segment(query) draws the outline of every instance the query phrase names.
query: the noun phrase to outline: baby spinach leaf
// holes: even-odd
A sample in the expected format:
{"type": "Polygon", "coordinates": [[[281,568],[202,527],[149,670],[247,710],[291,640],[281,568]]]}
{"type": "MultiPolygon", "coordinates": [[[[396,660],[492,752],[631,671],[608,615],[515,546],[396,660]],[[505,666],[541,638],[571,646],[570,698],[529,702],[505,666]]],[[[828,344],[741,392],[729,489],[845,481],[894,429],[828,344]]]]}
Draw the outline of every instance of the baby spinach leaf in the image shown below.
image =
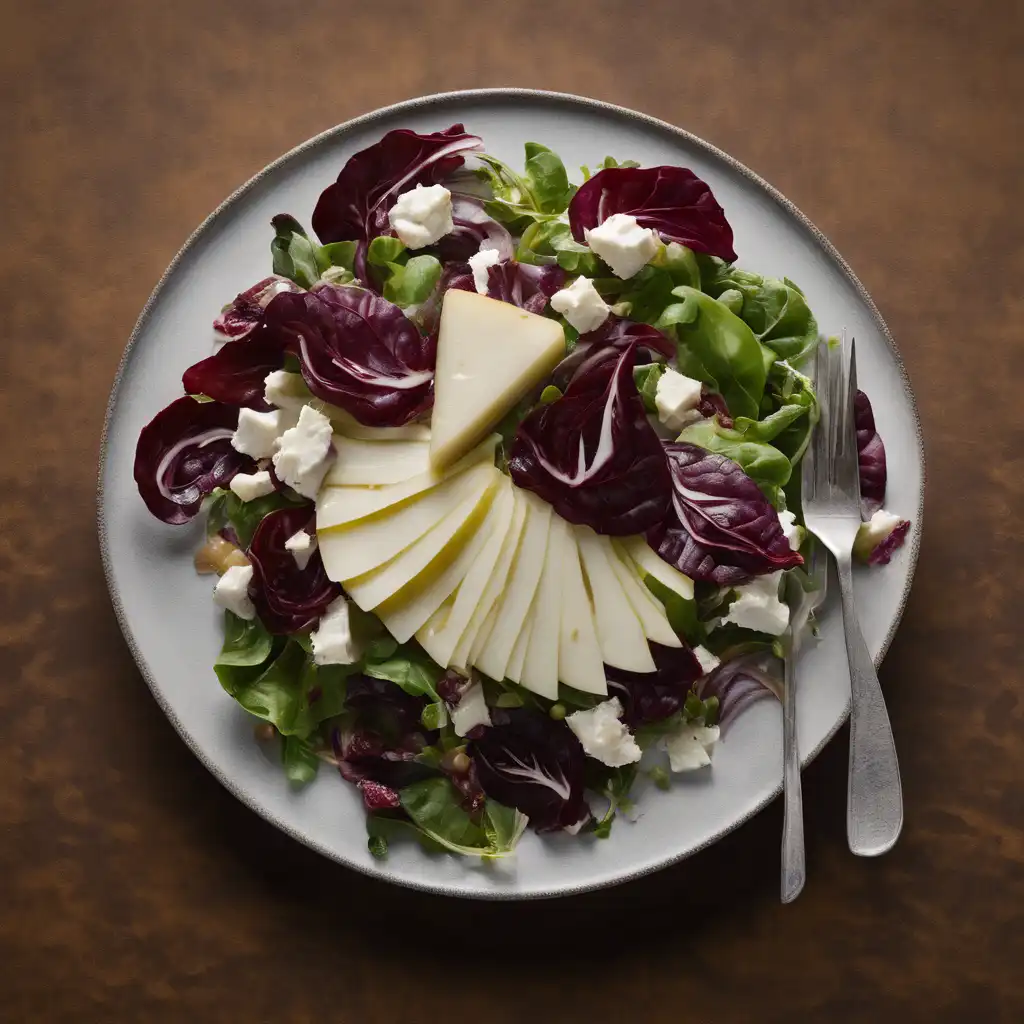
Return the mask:
{"type": "Polygon", "coordinates": [[[406,246],[398,238],[386,235],[379,235],[370,242],[367,252],[367,262],[371,265],[382,268],[398,261],[406,252],[406,246]]]}
{"type": "Polygon", "coordinates": [[[559,220],[541,220],[528,225],[523,232],[516,254],[517,261],[537,265],[556,263],[570,274],[577,274],[593,278],[602,272],[602,264],[589,248],[574,239],[568,224],[559,220]]]}
{"type": "Polygon", "coordinates": [[[319,759],[311,746],[307,741],[296,736],[282,736],[282,763],[286,776],[290,782],[300,785],[310,782],[316,775],[319,765],[319,759]]]}
{"type": "Polygon", "coordinates": [[[217,665],[239,666],[250,667],[260,665],[269,658],[273,644],[273,639],[257,618],[246,620],[229,611],[225,611],[224,643],[215,663],[217,665]]]}
{"type": "Polygon", "coordinates": [[[422,780],[404,788],[398,793],[402,806],[417,827],[430,839],[453,852],[482,856],[492,855],[492,850],[482,829],[460,805],[460,795],[447,776],[422,780]]]}

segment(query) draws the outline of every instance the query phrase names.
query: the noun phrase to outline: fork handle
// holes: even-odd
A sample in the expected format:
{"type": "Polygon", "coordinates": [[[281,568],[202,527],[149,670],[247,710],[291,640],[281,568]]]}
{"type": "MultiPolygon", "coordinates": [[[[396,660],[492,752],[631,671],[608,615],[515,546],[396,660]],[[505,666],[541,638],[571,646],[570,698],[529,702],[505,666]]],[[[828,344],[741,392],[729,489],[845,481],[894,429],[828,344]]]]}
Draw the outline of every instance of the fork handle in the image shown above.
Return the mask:
{"type": "Polygon", "coordinates": [[[843,611],[846,644],[850,670],[852,703],[850,741],[847,830],[849,847],[854,854],[861,856],[877,856],[891,849],[899,837],[903,821],[903,805],[900,775],[891,725],[875,668],[860,628],[854,601],[851,560],[847,557],[837,561],[843,611]]]}
{"type": "Polygon", "coordinates": [[[783,724],[784,814],[781,859],[781,903],[790,903],[799,895],[805,885],[806,873],[800,761],[796,723],[796,635],[794,631],[786,657],[783,699],[783,724]]]}

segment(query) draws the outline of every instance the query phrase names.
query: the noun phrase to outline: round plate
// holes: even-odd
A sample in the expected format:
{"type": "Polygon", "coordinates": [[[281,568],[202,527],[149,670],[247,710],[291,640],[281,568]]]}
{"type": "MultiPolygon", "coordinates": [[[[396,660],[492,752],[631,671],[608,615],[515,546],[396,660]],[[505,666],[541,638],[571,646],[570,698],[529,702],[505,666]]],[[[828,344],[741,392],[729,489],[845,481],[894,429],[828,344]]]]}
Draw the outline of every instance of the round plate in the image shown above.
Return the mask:
{"type": "MultiPolygon", "coordinates": [[[[575,893],[631,879],[670,864],[713,842],[758,811],[781,790],[781,716],[775,702],[760,702],[735,721],[716,751],[712,769],[677,777],[669,793],[649,788],[638,797],[639,820],[617,822],[609,839],[526,836],[515,856],[497,864],[423,852],[414,844],[394,844],[387,860],[377,862],[368,854],[360,794],[327,768],[306,789],[291,789],[275,759],[253,739],[253,721],[221,689],[211,667],[221,644],[221,617],[211,602],[211,578],[197,576],[191,564],[202,526],[168,527],[151,518],[137,493],[132,472],[137,434],[156,412],[181,394],[182,370],[211,353],[211,320],[227,300],[270,272],[270,218],[286,210],[308,226],[316,199],[350,156],[397,127],[430,133],[459,121],[483,138],[488,151],[520,167],[525,141],[539,141],[558,151],[568,168],[597,163],[607,154],[649,165],[684,164],[710,184],[734,228],[740,266],[798,282],[826,334],[846,329],[857,341],[859,381],[873,402],[878,427],[887,447],[889,474],[887,507],[914,522],[907,544],[888,567],[862,572],[856,582],[863,633],[878,662],[895,632],[911,582],[920,536],[924,475],[923,450],[914,399],[900,356],[875,305],[831,244],[788,200],[735,160],[694,136],[650,117],[592,100],[535,91],[499,89],[446,94],[400,103],[325,132],[272,163],[222,204],[189,239],[156,287],[132,334],[110,399],[100,467],[99,522],[106,576],[123,633],[155,697],[191,749],[232,794],[291,836],[352,868],[404,885],[454,895],[490,898],[523,898],[575,893]]],[[[806,647],[799,703],[799,739],[805,761],[810,760],[844,722],[850,702],[840,612],[832,600],[824,611],[821,642],[806,647]]]]}

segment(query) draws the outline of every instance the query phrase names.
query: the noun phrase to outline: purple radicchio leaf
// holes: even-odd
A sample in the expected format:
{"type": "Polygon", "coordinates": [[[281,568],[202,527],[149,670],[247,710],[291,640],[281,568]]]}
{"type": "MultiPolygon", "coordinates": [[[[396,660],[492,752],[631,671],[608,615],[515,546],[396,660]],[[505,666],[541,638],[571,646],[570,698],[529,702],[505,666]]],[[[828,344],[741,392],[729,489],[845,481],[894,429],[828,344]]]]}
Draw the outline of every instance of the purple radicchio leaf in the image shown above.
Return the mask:
{"type": "Polygon", "coordinates": [[[496,249],[501,260],[511,260],[516,250],[512,236],[506,227],[489,216],[485,211],[483,201],[477,197],[453,192],[452,198],[454,230],[443,237],[431,249],[442,263],[464,262],[483,249],[496,249]]]}
{"type": "Polygon", "coordinates": [[[586,242],[585,230],[595,228],[614,214],[633,215],[640,225],[657,231],[665,242],[674,241],[695,251],[717,256],[728,262],[736,260],[732,230],[709,186],[685,167],[659,166],[648,168],[611,168],[600,171],[581,186],[571,200],[568,211],[572,234],[578,242],[586,242]]]}
{"type": "Polygon", "coordinates": [[[241,406],[264,411],[273,408],[264,400],[265,376],[283,366],[285,353],[280,337],[273,332],[261,329],[242,340],[226,343],[213,355],[189,367],[182,376],[182,383],[186,392],[194,395],[201,394],[227,405],[241,406]]]}
{"type": "Polygon", "coordinates": [[[493,725],[469,745],[468,752],[476,766],[480,784],[487,796],[508,807],[515,807],[529,817],[531,825],[540,832],[577,827],[589,819],[590,813],[583,796],[585,757],[582,746],[564,721],[555,721],[542,712],[521,708],[517,709],[495,709],[492,715],[493,725]]]}
{"type": "Polygon", "coordinates": [[[237,426],[238,409],[218,402],[199,402],[185,395],[164,408],[140,433],[134,465],[134,477],[140,493],[150,512],[165,523],[179,525],[188,522],[198,513],[203,498],[218,487],[226,486],[237,472],[255,470],[255,461],[232,448],[231,439],[237,426]]]}
{"type": "Polygon", "coordinates": [[[862,512],[867,519],[881,507],[884,501],[887,479],[886,454],[882,440],[877,431],[870,401],[865,393],[858,390],[855,398],[854,415],[858,450],[862,512]]]}
{"type": "Polygon", "coordinates": [[[903,546],[910,528],[910,520],[901,520],[886,537],[877,544],[867,557],[867,563],[872,566],[881,565],[887,565],[896,551],[903,546]]]}
{"type": "MultiPolygon", "coordinates": [[[[332,731],[332,740],[336,761],[343,778],[357,785],[369,780],[393,791],[438,774],[436,769],[415,760],[418,754],[437,738],[438,733],[425,731],[420,721],[426,702],[424,698],[408,694],[392,681],[357,674],[346,679],[345,726],[332,731]]],[[[378,796],[385,801],[388,797],[363,785],[362,790],[365,803],[378,796]]]]}
{"type": "Polygon", "coordinates": [[[597,532],[613,536],[640,533],[662,522],[669,508],[672,485],[661,442],[648,421],[632,375],[636,347],[633,343],[620,352],[613,348],[604,349],[604,358],[589,365],[586,373],[577,373],[564,395],[555,402],[534,408],[520,424],[511,449],[508,469],[515,483],[538,494],[569,522],[591,526],[597,532]]]}
{"type": "Polygon", "coordinates": [[[685,643],[677,649],[651,642],[650,647],[656,668],[654,673],[642,673],[626,671],[606,665],[605,670],[610,696],[618,696],[624,710],[622,719],[630,729],[660,721],[683,709],[687,696],[702,673],[700,664],[693,652],[685,643]]]}
{"type": "Polygon", "coordinates": [[[264,279],[240,294],[229,304],[223,308],[222,313],[213,321],[213,328],[216,336],[223,341],[239,340],[247,336],[261,321],[264,309],[274,297],[282,292],[299,291],[298,285],[282,276],[274,275],[264,279]]]}
{"type": "Polygon", "coordinates": [[[677,442],[664,445],[671,473],[673,517],[648,532],[648,541],[661,557],[692,578],[730,587],[748,581],[753,577],[803,564],[802,557],[790,548],[775,510],[752,479],[732,460],[689,443],[677,442]]]}
{"type": "Polygon", "coordinates": [[[407,129],[399,129],[389,132],[377,143],[353,155],[341,170],[336,181],[320,195],[312,217],[312,227],[323,243],[354,240],[360,243],[355,262],[356,275],[366,281],[365,253],[367,244],[378,235],[390,233],[388,213],[400,194],[421,184],[427,186],[438,183],[462,166],[465,154],[483,146],[479,137],[465,133],[462,124],[458,123],[441,132],[420,134],[407,129]]]}
{"type": "Polygon", "coordinates": [[[299,295],[281,295],[266,308],[267,328],[278,333],[289,350],[297,353],[304,381],[315,396],[344,409],[367,426],[400,426],[423,414],[432,404],[436,340],[422,335],[399,307],[363,288],[324,284],[299,295]]]}
{"type": "Polygon", "coordinates": [[[703,700],[715,697],[719,700],[718,722],[723,730],[746,708],[764,697],[773,696],[781,700],[782,694],[782,665],[779,659],[770,653],[758,651],[740,655],[720,664],[710,673],[699,680],[694,687],[695,694],[703,700]]]}
{"type": "Polygon", "coordinates": [[[676,355],[674,343],[658,330],[647,324],[635,322],[610,314],[605,322],[596,330],[580,335],[572,352],[556,366],[552,376],[553,382],[563,390],[577,373],[585,373],[584,364],[609,347],[621,352],[635,342],[638,350],[638,362],[642,351],[654,357],[672,358],[676,355]]]}
{"type": "Polygon", "coordinates": [[[566,272],[556,265],[537,266],[510,260],[492,266],[488,271],[488,297],[510,303],[538,315],[543,314],[552,295],[563,287],[566,279],[566,272]]]}
{"type": "Polygon", "coordinates": [[[261,621],[271,634],[290,634],[313,627],[329,604],[341,594],[341,587],[328,579],[319,551],[314,551],[305,568],[300,569],[292,553],[284,547],[287,540],[302,529],[312,530],[315,522],[312,503],[271,512],[262,519],[253,536],[248,553],[254,571],[249,592],[261,621]]]}

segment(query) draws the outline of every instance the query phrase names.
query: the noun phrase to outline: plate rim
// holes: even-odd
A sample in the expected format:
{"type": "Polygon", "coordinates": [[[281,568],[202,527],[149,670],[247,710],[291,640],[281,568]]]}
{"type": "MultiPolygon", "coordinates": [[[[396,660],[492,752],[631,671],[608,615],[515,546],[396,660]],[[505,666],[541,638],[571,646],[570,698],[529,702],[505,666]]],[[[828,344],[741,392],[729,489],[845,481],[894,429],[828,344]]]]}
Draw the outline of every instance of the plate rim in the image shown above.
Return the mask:
{"type": "MultiPolygon", "coordinates": [[[[118,624],[130,652],[154,699],[186,745],[217,781],[241,803],[288,836],[338,864],[376,880],[431,894],[489,901],[517,901],[572,896],[630,882],[680,862],[713,845],[758,814],[782,793],[781,782],[751,809],[698,844],[622,874],[570,886],[521,892],[509,890],[466,890],[454,884],[391,876],[349,859],[299,831],[242,789],[241,785],[210,762],[169,705],[132,633],[119,592],[114,585],[110,537],[107,527],[104,489],[110,428],[130,357],[166,286],[190,250],[233,205],[278,168],[329,140],[403,112],[421,111],[459,101],[510,102],[518,99],[609,114],[673,135],[721,161],[765,193],[812,235],[821,250],[834,263],[865,305],[894,358],[914,420],[916,445],[922,474],[911,544],[906,555],[910,564],[895,615],[874,661],[879,668],[901,623],[916,572],[923,529],[924,502],[927,480],[925,449],[920,413],[907,368],[890,330],[870,294],[827,236],[785,195],[737,159],[701,137],[668,122],[624,106],[569,93],[518,87],[489,87],[428,94],[381,107],[316,134],[273,160],[232,192],[194,229],[170,262],[148,298],[132,330],[116,371],[105,411],[99,449],[96,501],[97,524],[103,573],[118,624]]],[[[803,768],[815,759],[848,719],[852,701],[848,698],[842,713],[823,739],[800,760],[803,768]]]]}

